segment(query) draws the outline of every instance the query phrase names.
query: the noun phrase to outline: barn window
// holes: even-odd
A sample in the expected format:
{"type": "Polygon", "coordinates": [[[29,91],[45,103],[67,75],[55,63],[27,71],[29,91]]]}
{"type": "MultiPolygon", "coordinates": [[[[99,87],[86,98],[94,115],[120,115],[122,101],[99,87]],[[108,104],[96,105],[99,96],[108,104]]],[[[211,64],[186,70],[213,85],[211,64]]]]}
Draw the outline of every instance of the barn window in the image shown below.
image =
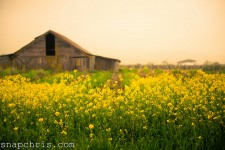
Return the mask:
{"type": "Polygon", "coordinates": [[[54,57],[55,53],[55,36],[52,34],[50,33],[46,35],[46,55],[53,55],[54,57]]]}

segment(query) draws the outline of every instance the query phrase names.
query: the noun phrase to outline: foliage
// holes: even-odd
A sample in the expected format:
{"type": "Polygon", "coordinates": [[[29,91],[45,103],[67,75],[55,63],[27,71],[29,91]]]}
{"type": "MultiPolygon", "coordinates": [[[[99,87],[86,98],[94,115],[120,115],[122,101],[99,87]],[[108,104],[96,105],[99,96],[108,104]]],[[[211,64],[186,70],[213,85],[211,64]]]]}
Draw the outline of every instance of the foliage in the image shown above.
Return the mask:
{"type": "Polygon", "coordinates": [[[52,82],[42,80],[41,82],[34,81],[29,77],[38,76],[33,74],[25,76],[19,74],[6,76],[0,79],[0,143],[10,142],[17,143],[29,142],[52,143],[52,145],[56,145],[61,142],[69,142],[75,144],[75,149],[224,149],[225,137],[225,74],[207,74],[199,70],[191,72],[181,70],[175,74],[163,71],[154,75],[154,71],[144,77],[138,76],[137,70],[122,70],[119,77],[123,85],[120,89],[117,85],[110,80],[112,72],[93,72],[89,74],[83,74],[76,71],[48,75],[52,82]]]}
{"type": "Polygon", "coordinates": [[[20,71],[16,69],[12,68],[10,68],[4,69],[0,68],[0,77],[3,77],[8,75],[12,75],[20,73],[20,71]]]}

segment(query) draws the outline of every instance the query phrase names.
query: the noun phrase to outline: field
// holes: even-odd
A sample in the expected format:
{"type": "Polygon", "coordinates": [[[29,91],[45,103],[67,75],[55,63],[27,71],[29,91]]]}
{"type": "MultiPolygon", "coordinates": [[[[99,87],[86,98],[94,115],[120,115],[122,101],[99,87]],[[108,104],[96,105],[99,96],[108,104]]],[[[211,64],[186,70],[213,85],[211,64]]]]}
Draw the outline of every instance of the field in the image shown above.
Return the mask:
{"type": "Polygon", "coordinates": [[[177,70],[169,71],[143,69],[141,73],[136,70],[124,69],[117,73],[99,71],[83,73],[75,71],[71,72],[53,73],[41,70],[37,71],[30,71],[25,73],[17,72],[1,71],[0,86],[0,138],[1,148],[5,148],[26,149],[33,148],[41,149],[45,148],[52,149],[73,149],[82,150],[91,149],[95,150],[102,149],[115,149],[134,150],[139,149],[144,150],[151,149],[155,150],[162,149],[225,149],[225,74],[213,73],[209,74],[199,70],[177,70]]]}

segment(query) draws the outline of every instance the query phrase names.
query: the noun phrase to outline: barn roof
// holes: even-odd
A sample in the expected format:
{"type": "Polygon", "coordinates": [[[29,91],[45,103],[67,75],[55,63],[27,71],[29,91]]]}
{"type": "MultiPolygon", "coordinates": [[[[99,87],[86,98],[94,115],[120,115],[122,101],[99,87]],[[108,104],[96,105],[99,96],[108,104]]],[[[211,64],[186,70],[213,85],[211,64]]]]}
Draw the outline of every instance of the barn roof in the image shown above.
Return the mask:
{"type": "Polygon", "coordinates": [[[9,57],[13,55],[14,54],[1,54],[0,57],[9,57]]]}
{"type": "Polygon", "coordinates": [[[89,55],[93,55],[93,54],[86,50],[76,43],[71,40],[65,36],[54,31],[50,30],[41,35],[35,38],[35,40],[46,35],[50,33],[62,40],[68,43],[72,46],[79,49],[80,50],[89,55]]]}
{"type": "Polygon", "coordinates": [[[100,56],[98,55],[93,55],[100,58],[108,59],[120,62],[122,62],[118,59],[112,58],[100,56]]]}
{"type": "MultiPolygon", "coordinates": [[[[32,41],[14,53],[6,55],[10,57],[12,57],[10,56],[14,57],[18,54],[25,50],[25,48],[29,46],[35,42],[37,40],[50,33],[57,37],[58,38],[64,41],[69,44],[73,47],[77,48],[78,49],[87,55],[100,57],[108,59],[115,60],[120,62],[120,60],[112,58],[105,57],[96,55],[94,55],[85,49],[83,48],[79,45],[71,40],[65,36],[54,31],[50,30],[46,32],[45,33],[38,36],[32,41]]],[[[4,56],[6,56],[5,54],[4,56]]]]}
{"type": "Polygon", "coordinates": [[[51,33],[62,40],[68,43],[72,46],[79,49],[85,53],[90,55],[94,55],[93,54],[83,48],[76,43],[71,40],[65,36],[58,33],[54,31],[50,30],[43,35],[45,35],[49,33],[51,33]]]}
{"type": "Polygon", "coordinates": [[[58,38],[62,40],[71,45],[71,46],[76,48],[88,55],[93,55],[93,54],[83,48],[76,43],[71,40],[63,35],[60,34],[54,31],[50,30],[48,31],[43,34],[39,36],[35,37],[35,39],[20,49],[14,53],[13,54],[13,55],[17,55],[18,54],[24,50],[25,50],[25,48],[29,46],[35,42],[35,41],[44,36],[50,33],[57,37],[58,38]]]}
{"type": "MultiPolygon", "coordinates": [[[[71,40],[65,36],[54,31],[50,30],[49,31],[43,34],[44,35],[49,34],[47,33],[51,33],[62,40],[63,40],[68,43],[72,46],[81,50],[85,53],[89,55],[95,56],[107,59],[115,60],[121,62],[120,60],[112,58],[105,57],[96,55],[94,55],[80,46],[76,43],[71,40]]],[[[39,38],[38,36],[37,38],[39,38]]]]}

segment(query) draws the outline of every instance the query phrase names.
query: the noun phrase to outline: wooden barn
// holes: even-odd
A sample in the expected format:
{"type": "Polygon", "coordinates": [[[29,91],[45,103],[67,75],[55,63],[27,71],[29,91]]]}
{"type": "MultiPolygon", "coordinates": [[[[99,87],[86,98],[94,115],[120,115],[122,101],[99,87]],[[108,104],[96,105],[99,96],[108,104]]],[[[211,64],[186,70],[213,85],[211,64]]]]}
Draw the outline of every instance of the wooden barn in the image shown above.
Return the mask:
{"type": "Polygon", "coordinates": [[[37,37],[31,42],[19,50],[12,54],[6,55],[0,55],[0,68],[6,68],[10,67],[19,69],[23,70],[36,69],[42,69],[62,71],[71,71],[75,69],[80,71],[91,70],[102,70],[119,71],[119,66],[120,60],[116,59],[110,58],[94,55],[66,37],[56,32],[50,30],[45,33],[37,37]]]}

